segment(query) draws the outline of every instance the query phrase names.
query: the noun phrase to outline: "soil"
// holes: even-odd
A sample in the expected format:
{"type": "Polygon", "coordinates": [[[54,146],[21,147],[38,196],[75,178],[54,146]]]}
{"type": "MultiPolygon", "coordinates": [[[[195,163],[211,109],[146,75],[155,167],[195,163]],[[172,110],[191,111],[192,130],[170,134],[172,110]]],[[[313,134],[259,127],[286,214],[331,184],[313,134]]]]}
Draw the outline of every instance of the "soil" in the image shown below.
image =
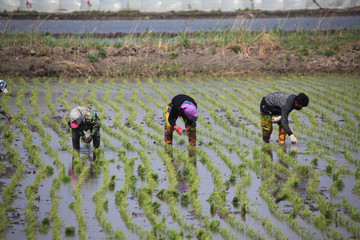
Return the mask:
{"type": "MultiPolygon", "coordinates": [[[[360,42],[339,46],[338,52],[332,56],[327,57],[321,52],[310,52],[308,56],[302,56],[298,51],[289,51],[279,44],[271,41],[260,41],[255,43],[241,44],[241,52],[235,52],[233,46],[226,46],[220,47],[208,46],[192,48],[178,48],[172,51],[179,54],[174,60],[170,56],[171,52],[164,46],[137,46],[133,47],[125,46],[118,48],[105,48],[106,58],[96,57],[95,61],[88,56],[98,56],[98,51],[94,49],[71,47],[65,49],[58,47],[48,50],[28,49],[24,46],[2,46],[0,53],[0,75],[4,77],[20,76],[31,77],[86,77],[90,76],[111,77],[125,76],[132,77],[163,76],[200,75],[270,74],[309,73],[343,73],[360,72],[360,42]]],[[[37,18],[56,19],[132,19],[144,18],[148,19],[194,17],[198,18],[215,17],[235,17],[240,15],[256,17],[274,17],[285,16],[289,17],[304,16],[319,16],[360,15],[360,8],[342,10],[290,11],[267,12],[247,11],[240,13],[146,13],[98,14],[91,13],[83,14],[78,13],[48,14],[1,13],[0,18],[25,19],[37,18]]]]}
{"type": "Polygon", "coordinates": [[[360,41],[339,47],[340,54],[328,57],[315,52],[311,53],[312,58],[302,57],[300,53],[295,51],[288,53],[279,45],[270,45],[266,43],[257,43],[245,44],[241,46],[242,52],[238,53],[234,51],[232,46],[214,48],[210,46],[195,50],[181,48],[176,50],[180,55],[175,59],[170,58],[171,52],[153,46],[135,47],[105,48],[106,58],[100,58],[95,62],[90,62],[89,55],[95,56],[99,53],[94,49],[70,48],[65,51],[58,47],[46,52],[26,49],[24,46],[4,47],[0,53],[0,75],[10,77],[18,76],[31,77],[83,77],[92,76],[115,77],[122,76],[137,77],[160,76],[203,75],[222,75],[255,74],[273,73],[277,74],[298,73],[343,73],[360,72],[360,41]]]}

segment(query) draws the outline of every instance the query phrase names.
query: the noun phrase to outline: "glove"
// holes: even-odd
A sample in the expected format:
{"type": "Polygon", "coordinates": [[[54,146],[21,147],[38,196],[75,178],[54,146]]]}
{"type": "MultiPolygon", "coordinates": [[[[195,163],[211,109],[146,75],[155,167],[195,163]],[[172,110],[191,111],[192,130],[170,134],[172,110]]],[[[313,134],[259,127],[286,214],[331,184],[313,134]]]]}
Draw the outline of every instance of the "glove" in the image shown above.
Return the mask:
{"type": "Polygon", "coordinates": [[[93,139],[91,135],[87,137],[85,142],[88,143],[90,143],[92,140],[93,139]]]}
{"type": "Polygon", "coordinates": [[[180,131],[184,130],[180,127],[176,125],[174,126],[174,130],[176,130],[179,135],[182,135],[182,132],[180,131]]]}
{"type": "Polygon", "coordinates": [[[279,117],[272,118],[272,123],[276,123],[280,121],[281,120],[281,116],[277,116],[279,117]]]}
{"type": "Polygon", "coordinates": [[[290,139],[293,144],[296,144],[297,142],[297,140],[295,136],[294,135],[293,133],[291,136],[290,134],[290,139]]]}
{"type": "Polygon", "coordinates": [[[9,120],[14,117],[11,113],[9,116],[8,114],[8,120],[9,120]]]}

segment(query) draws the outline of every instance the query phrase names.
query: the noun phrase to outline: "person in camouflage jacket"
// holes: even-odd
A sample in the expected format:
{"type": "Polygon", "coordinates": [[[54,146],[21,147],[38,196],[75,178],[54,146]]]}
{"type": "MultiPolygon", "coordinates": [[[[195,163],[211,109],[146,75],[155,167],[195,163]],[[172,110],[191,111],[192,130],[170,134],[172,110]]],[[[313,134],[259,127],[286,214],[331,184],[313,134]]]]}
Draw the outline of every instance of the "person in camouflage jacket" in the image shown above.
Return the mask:
{"type": "MultiPolygon", "coordinates": [[[[0,92],[2,93],[6,93],[9,91],[5,88],[7,87],[7,82],[4,80],[0,80],[0,92]]],[[[6,117],[6,118],[10,120],[12,117],[13,119],[13,115],[11,114],[7,114],[5,110],[6,109],[1,108],[1,105],[0,107],[0,113],[6,117]]]]}
{"type": "Polygon", "coordinates": [[[93,140],[93,146],[97,149],[100,145],[100,129],[101,125],[100,120],[96,112],[88,106],[79,106],[71,110],[71,111],[67,117],[68,124],[72,130],[72,139],[73,149],[78,150],[80,149],[80,137],[85,143],[89,143],[93,140]],[[91,134],[87,137],[85,136],[85,132],[89,130],[91,134]]]}

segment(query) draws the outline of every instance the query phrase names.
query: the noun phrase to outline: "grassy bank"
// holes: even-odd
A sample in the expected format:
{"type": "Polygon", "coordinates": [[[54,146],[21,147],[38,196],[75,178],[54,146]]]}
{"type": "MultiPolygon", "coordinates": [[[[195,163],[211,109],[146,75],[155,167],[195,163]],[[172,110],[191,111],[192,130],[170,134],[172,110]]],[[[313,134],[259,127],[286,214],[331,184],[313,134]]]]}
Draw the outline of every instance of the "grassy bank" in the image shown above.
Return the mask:
{"type": "Polygon", "coordinates": [[[0,54],[3,67],[1,74],[5,75],[58,76],[70,75],[75,76],[86,76],[86,74],[101,76],[124,76],[207,74],[238,74],[252,72],[273,72],[277,73],[312,72],[353,72],[359,70],[360,36],[359,29],[332,31],[312,31],[306,30],[289,32],[278,29],[261,32],[227,28],[220,31],[187,33],[183,32],[174,34],[146,32],[139,34],[114,35],[80,34],[68,35],[70,34],[59,35],[44,33],[35,30],[27,33],[4,33],[0,35],[0,54]],[[17,63],[21,55],[34,64],[17,63]],[[48,70],[39,72],[38,65],[42,66],[48,70]],[[16,63],[17,69],[13,68],[14,64],[6,64],[10,62],[16,63]],[[71,71],[73,67],[80,71],[71,71]],[[58,64],[55,69],[51,64],[58,64]]]}

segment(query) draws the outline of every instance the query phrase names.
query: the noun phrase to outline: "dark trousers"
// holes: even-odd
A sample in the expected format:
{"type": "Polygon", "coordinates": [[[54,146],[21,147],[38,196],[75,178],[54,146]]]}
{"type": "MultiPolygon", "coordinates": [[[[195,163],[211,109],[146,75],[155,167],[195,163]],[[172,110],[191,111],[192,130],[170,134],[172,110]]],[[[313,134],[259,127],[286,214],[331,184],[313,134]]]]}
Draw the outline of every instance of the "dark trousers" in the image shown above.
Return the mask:
{"type": "MultiPolygon", "coordinates": [[[[82,135],[82,131],[76,130],[77,129],[72,129],[72,139],[73,149],[78,150],[80,150],[80,138],[82,135]]],[[[97,134],[97,136],[93,136],[93,144],[94,148],[99,148],[100,146],[100,134],[97,134]]]]}

